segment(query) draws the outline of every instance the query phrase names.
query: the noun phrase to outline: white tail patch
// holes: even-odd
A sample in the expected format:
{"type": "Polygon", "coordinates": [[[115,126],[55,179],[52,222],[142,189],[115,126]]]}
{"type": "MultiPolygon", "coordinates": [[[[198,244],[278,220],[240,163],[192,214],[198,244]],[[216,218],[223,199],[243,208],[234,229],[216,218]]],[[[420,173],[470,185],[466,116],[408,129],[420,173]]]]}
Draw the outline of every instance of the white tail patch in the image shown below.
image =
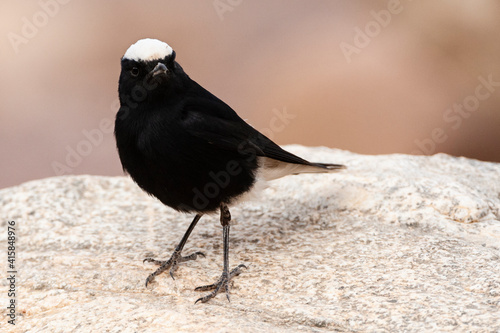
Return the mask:
{"type": "Polygon", "coordinates": [[[261,198],[259,194],[268,186],[268,181],[280,178],[289,175],[304,173],[329,173],[338,171],[344,167],[339,166],[327,169],[315,166],[296,164],[284,162],[266,157],[258,157],[258,170],[257,168],[256,180],[251,190],[241,195],[232,202],[234,204],[246,201],[257,201],[261,198]]]}
{"type": "Polygon", "coordinates": [[[266,157],[258,157],[259,168],[260,167],[257,175],[257,179],[261,178],[262,179],[267,181],[277,179],[289,175],[304,173],[326,173],[331,172],[338,171],[338,169],[325,169],[320,167],[307,165],[289,163],[281,161],[266,157]]]}

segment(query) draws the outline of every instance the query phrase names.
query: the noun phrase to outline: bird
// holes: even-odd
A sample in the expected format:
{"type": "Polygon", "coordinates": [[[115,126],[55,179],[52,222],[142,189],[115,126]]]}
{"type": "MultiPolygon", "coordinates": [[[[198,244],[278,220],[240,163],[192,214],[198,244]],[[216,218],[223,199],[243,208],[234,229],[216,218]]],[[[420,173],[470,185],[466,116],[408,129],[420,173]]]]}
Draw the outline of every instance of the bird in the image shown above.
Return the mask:
{"type": "Polygon", "coordinates": [[[190,78],[176,60],[176,53],[167,43],[151,38],[145,38],[137,41],[128,48],[121,59],[121,71],[118,84],[120,107],[116,115],[114,132],[118,154],[124,171],[129,174],[136,184],[145,191],[176,211],[196,214],[186,232],[168,260],[149,258],[143,260],[160,266],[146,278],[146,287],[160,274],[168,270],[172,279],[179,264],[206,256],[202,251],[183,256],[182,252],[191,233],[204,214],[219,213],[223,240],[223,267],[221,275],[215,283],[198,287],[195,291],[210,291],[206,295],[196,300],[195,304],[199,302],[206,303],[224,290],[229,302],[230,281],[248,267],[243,264],[229,269],[229,241],[231,214],[229,207],[240,202],[272,180],[288,175],[307,173],[328,173],[344,169],[345,165],[310,162],[285,150],[247,123],[228,105],[190,78]]]}

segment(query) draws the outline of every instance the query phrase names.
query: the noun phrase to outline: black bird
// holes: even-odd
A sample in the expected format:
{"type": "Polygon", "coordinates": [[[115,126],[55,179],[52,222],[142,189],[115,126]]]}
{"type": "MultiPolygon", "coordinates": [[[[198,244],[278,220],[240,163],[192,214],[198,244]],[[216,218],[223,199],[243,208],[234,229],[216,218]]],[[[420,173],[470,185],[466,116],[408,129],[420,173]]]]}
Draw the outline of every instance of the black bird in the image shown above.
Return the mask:
{"type": "Polygon", "coordinates": [[[176,54],[168,44],[155,39],[143,39],[130,46],[121,60],[121,72],[119,80],[119,92],[120,106],[115,123],[115,134],[118,152],[123,168],[143,190],[159,199],[164,204],[178,211],[196,213],[194,219],[169,260],[161,261],[149,257],[144,260],[160,266],[157,270],[147,277],[146,286],[159,274],[168,269],[172,277],[178,264],[205,255],[199,251],[187,256],[180,255],[192,231],[203,214],[220,211],[220,221],[223,227],[224,263],[222,274],[215,284],[195,288],[200,291],[214,290],[196,301],[206,302],[224,289],[229,301],[229,282],[232,277],[241,274],[242,264],[229,271],[229,236],[231,216],[228,207],[267,181],[291,174],[333,172],[345,167],[338,164],[311,163],[286,151],[242,120],[232,108],[192,80],[175,60],[176,54]]]}

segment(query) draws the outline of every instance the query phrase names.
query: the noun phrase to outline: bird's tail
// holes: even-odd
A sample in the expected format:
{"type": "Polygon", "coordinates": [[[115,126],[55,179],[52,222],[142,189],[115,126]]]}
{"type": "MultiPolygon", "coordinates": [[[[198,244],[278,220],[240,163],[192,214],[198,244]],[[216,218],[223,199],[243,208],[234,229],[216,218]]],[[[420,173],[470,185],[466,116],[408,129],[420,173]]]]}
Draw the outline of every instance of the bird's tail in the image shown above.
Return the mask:
{"type": "MultiPolygon", "coordinates": [[[[324,172],[332,172],[344,169],[348,168],[347,167],[343,165],[339,164],[335,164],[317,163],[311,163],[311,166],[323,169],[326,170],[322,172],[324,172]]],[[[322,171],[319,171],[317,172],[321,172],[322,171]]]]}
{"type": "Polygon", "coordinates": [[[315,163],[311,163],[307,165],[306,164],[300,165],[295,165],[293,172],[291,172],[291,174],[314,173],[327,173],[336,172],[346,168],[346,166],[338,164],[315,163]]]}
{"type": "Polygon", "coordinates": [[[263,167],[260,175],[263,179],[267,180],[271,180],[275,179],[280,178],[287,175],[293,175],[305,173],[326,173],[335,172],[347,168],[343,165],[337,164],[315,163],[311,163],[304,161],[309,164],[301,164],[289,163],[268,158],[260,159],[261,166],[263,167]]]}

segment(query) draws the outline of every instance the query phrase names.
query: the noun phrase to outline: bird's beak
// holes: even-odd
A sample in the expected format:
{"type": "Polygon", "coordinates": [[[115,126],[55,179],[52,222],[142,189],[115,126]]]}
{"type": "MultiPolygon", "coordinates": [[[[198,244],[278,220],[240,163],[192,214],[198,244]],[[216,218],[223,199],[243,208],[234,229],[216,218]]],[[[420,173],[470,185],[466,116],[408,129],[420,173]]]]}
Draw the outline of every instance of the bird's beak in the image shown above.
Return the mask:
{"type": "Polygon", "coordinates": [[[158,63],[150,73],[153,77],[160,74],[165,74],[167,71],[168,70],[166,66],[162,63],[158,63]]]}

